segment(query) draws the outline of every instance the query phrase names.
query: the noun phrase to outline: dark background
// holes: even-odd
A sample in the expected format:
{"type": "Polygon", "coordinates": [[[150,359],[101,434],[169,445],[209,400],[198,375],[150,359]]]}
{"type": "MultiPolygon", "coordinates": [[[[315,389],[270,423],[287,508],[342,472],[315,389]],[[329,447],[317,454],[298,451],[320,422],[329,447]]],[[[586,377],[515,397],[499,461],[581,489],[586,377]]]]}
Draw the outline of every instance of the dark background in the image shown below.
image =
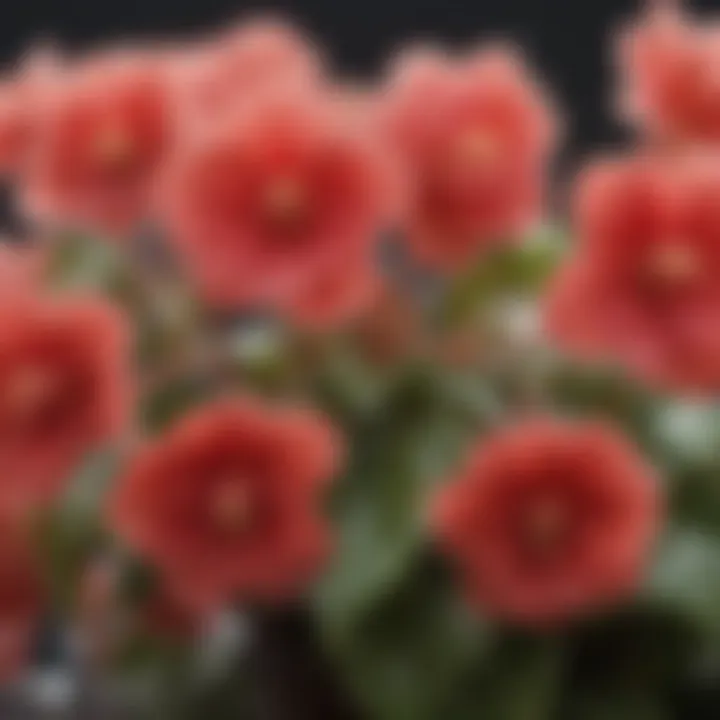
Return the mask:
{"type": "MultiPolygon", "coordinates": [[[[77,48],[130,36],[185,36],[202,29],[211,29],[253,10],[278,10],[296,19],[328,49],[342,70],[367,76],[377,72],[390,51],[404,39],[427,36],[456,42],[500,34],[519,40],[550,83],[568,116],[570,131],[567,156],[576,156],[589,148],[618,141],[622,136],[608,109],[609,85],[608,39],[614,26],[642,6],[643,0],[273,0],[251,3],[234,0],[0,0],[0,61],[11,62],[32,41],[45,37],[55,38],[61,43],[77,48]]],[[[720,8],[720,0],[695,1],[692,6],[701,9],[720,8]]]]}

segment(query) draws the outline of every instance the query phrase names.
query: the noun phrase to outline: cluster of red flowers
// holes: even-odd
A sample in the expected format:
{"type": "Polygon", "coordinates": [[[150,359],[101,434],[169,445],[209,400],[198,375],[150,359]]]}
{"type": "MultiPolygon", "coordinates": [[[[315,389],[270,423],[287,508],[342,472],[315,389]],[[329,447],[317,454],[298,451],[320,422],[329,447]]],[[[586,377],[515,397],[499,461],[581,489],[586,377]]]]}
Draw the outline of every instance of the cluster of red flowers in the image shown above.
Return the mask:
{"type": "Polygon", "coordinates": [[[18,252],[4,247],[0,256],[0,275],[3,285],[0,295],[0,512],[1,539],[0,548],[0,675],[10,675],[19,668],[32,646],[33,634],[43,608],[43,588],[39,560],[32,549],[33,520],[62,493],[72,472],[77,469],[86,454],[118,438],[128,424],[133,397],[130,333],[124,317],[111,303],[96,297],[53,297],[40,289],[42,258],[33,252],[18,252]]]}
{"type": "MultiPolygon", "coordinates": [[[[403,55],[380,90],[349,88],[333,79],[315,48],[287,27],[263,21],[190,46],[114,51],[77,59],[35,58],[0,86],[0,169],[16,186],[22,209],[44,238],[64,227],[90,229],[121,242],[148,226],[162,230],[182,272],[208,303],[219,308],[270,308],[303,328],[329,328],[357,317],[369,307],[382,284],[377,245],[385,233],[400,232],[415,260],[443,273],[456,271],[496,244],[517,240],[540,219],[559,123],[545,94],[514,49],[497,45],[454,57],[426,49],[403,55]]],[[[572,350],[620,362],[644,379],[685,390],[713,391],[720,383],[720,175],[708,145],[720,138],[720,40],[663,9],[632,28],[623,41],[624,106],[640,124],[645,145],[639,153],[593,164],[581,177],[576,203],[577,248],[551,287],[547,316],[550,335],[572,350]]],[[[339,469],[342,444],[328,419],[311,410],[272,405],[243,397],[203,406],[134,453],[113,494],[107,523],[127,545],[161,572],[167,592],[186,608],[205,610],[236,599],[266,601],[294,594],[317,570],[331,543],[321,511],[322,492],[339,469]]],[[[440,544],[454,559],[471,602],[497,615],[521,622],[552,622],[608,604],[634,588],[655,536],[661,504],[652,471],[617,432],[591,424],[570,424],[545,418],[504,429],[477,448],[465,469],[437,497],[432,526],[440,544]]],[[[14,519],[55,499],[87,451],[122,436],[130,424],[135,396],[127,320],[104,300],[51,296],[39,287],[39,258],[9,254],[0,260],[0,493],[14,519]]],[[[19,563],[14,538],[0,554],[0,570],[18,579],[0,584],[0,619],[17,618],[7,642],[17,656],[25,646],[41,595],[30,563],[19,563]]]]}
{"type": "Polygon", "coordinates": [[[381,233],[403,230],[419,257],[434,264],[458,266],[488,244],[515,238],[540,217],[546,168],[554,141],[554,115],[517,54],[509,48],[489,48],[456,59],[423,51],[402,61],[379,92],[341,86],[308,42],[283,25],[260,21],[190,47],[113,51],[76,60],[31,61],[0,89],[0,167],[16,182],[26,214],[36,223],[88,228],[122,239],[147,223],[163,229],[188,277],[211,303],[226,307],[269,306],[301,325],[325,327],[355,316],[370,304],[381,284],[373,262],[381,233]]]}
{"type": "Polygon", "coordinates": [[[717,153],[720,136],[720,35],[713,25],[697,27],[671,4],[660,3],[642,20],[633,24],[621,38],[620,55],[623,71],[622,108],[639,130],[640,148],[630,154],[594,161],[580,176],[573,206],[577,246],[574,258],[562,269],[550,294],[547,316],[549,332],[564,346],[576,352],[618,362],[636,374],[640,379],[681,391],[708,394],[720,388],[720,291],[715,280],[720,264],[720,166],[717,153]]]}

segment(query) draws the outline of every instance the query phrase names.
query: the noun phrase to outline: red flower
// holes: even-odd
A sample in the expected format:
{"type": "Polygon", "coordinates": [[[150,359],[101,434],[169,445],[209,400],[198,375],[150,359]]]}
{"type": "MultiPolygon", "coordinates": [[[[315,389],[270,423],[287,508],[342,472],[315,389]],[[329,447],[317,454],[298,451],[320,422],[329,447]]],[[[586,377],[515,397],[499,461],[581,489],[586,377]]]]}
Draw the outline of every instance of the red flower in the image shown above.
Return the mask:
{"type": "Polygon", "coordinates": [[[577,254],[560,273],[550,293],[547,320],[549,331],[562,345],[591,356],[619,361],[649,381],[691,390],[711,391],[720,387],[720,286],[716,283],[720,272],[720,174],[712,161],[699,159],[673,163],[639,158],[604,162],[590,168],[581,181],[577,204],[577,231],[581,246],[577,254]]]}
{"type": "Polygon", "coordinates": [[[441,491],[435,506],[435,529],[444,549],[457,562],[469,600],[481,608],[512,621],[533,624],[556,623],[604,606],[631,591],[641,572],[657,530],[659,502],[652,472],[622,437],[609,428],[590,423],[572,424],[550,420],[531,420],[497,432],[473,451],[470,461],[456,479],[441,491]]]}
{"type": "Polygon", "coordinates": [[[14,176],[23,170],[37,136],[38,130],[44,120],[43,103],[52,84],[59,76],[57,59],[50,53],[43,51],[35,51],[29,55],[28,59],[13,76],[4,79],[0,86],[0,176],[14,176]]]}
{"type": "Polygon", "coordinates": [[[116,310],[101,300],[81,299],[39,299],[20,294],[13,301],[0,303],[0,486],[4,502],[26,502],[52,499],[61,490],[68,474],[88,451],[109,440],[122,430],[127,419],[130,402],[129,349],[127,328],[116,310]]]}
{"type": "Polygon", "coordinates": [[[200,140],[180,153],[166,175],[165,213],[171,239],[181,253],[188,271],[211,301],[223,305],[258,302],[279,301],[322,271],[367,253],[382,226],[389,204],[384,164],[372,144],[349,119],[342,103],[313,94],[300,97],[297,93],[272,94],[257,99],[237,115],[228,116],[200,140]]]}
{"type": "Polygon", "coordinates": [[[297,83],[314,85],[320,82],[322,75],[322,62],[317,51],[302,35],[283,23],[265,20],[244,23],[198,47],[187,49],[174,58],[171,69],[176,81],[176,88],[187,112],[195,116],[209,118],[232,109],[259,91],[265,91],[273,84],[297,83]]]}
{"type": "Polygon", "coordinates": [[[620,46],[620,66],[624,74],[620,110],[655,136],[666,140],[717,143],[720,139],[720,27],[716,23],[699,25],[684,17],[676,7],[664,3],[622,34],[620,46]]]}
{"type": "Polygon", "coordinates": [[[177,596],[207,608],[239,596],[243,599],[266,599],[291,594],[315,571],[328,546],[327,530],[319,515],[319,495],[338,466],[338,440],[324,419],[306,411],[274,409],[245,400],[216,403],[179,422],[167,435],[140,453],[122,480],[111,508],[111,525],[135,550],[156,564],[177,596]]]}
{"type": "Polygon", "coordinates": [[[6,81],[0,88],[0,171],[3,176],[12,175],[22,169],[32,142],[36,119],[35,114],[36,110],[31,91],[23,84],[12,81],[6,81]]]}
{"type": "Polygon", "coordinates": [[[412,54],[401,62],[389,88],[385,119],[393,148],[398,148],[406,169],[412,192],[405,224],[411,242],[420,257],[431,264],[454,268],[470,260],[488,244],[513,240],[540,216],[547,161],[553,144],[554,119],[544,97],[515,54],[506,50],[485,50],[460,60],[425,54],[412,54]]]}
{"type": "Polygon", "coordinates": [[[166,78],[160,62],[148,56],[114,56],[85,62],[60,83],[44,108],[45,115],[27,171],[24,187],[28,209],[41,217],[77,226],[86,226],[113,234],[126,234],[145,219],[156,175],[172,140],[172,120],[166,78]]]}
{"type": "Polygon", "coordinates": [[[47,256],[44,250],[22,246],[16,246],[3,242],[0,237],[0,297],[14,298],[19,293],[33,293],[39,286],[44,272],[46,268],[47,256]]]}

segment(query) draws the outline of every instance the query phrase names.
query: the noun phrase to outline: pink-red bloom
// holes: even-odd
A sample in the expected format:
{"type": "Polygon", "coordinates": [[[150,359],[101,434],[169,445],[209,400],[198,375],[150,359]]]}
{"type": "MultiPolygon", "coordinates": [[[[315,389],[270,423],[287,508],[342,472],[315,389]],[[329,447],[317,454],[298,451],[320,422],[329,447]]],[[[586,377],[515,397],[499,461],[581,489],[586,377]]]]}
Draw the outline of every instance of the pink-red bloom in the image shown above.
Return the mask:
{"type": "Polygon", "coordinates": [[[505,49],[488,49],[457,60],[427,53],[411,54],[400,62],[388,88],[384,112],[391,148],[398,150],[406,170],[410,194],[404,227],[419,258],[439,267],[457,268],[491,244],[515,239],[541,216],[547,163],[555,140],[555,120],[545,97],[515,53],[505,49]]]}
{"type": "Polygon", "coordinates": [[[3,503],[26,503],[52,499],[62,489],[69,473],[86,453],[117,436],[125,428],[131,401],[129,334],[124,319],[114,307],[99,299],[67,299],[39,298],[19,292],[13,299],[0,301],[0,493],[3,503]]]}
{"type": "Polygon", "coordinates": [[[639,157],[594,163],[581,178],[576,204],[577,253],[561,270],[550,290],[547,312],[548,331],[561,345],[593,358],[620,362],[644,379],[679,389],[710,392],[720,387],[720,287],[716,281],[720,273],[720,174],[710,158],[672,162],[639,157]]]}
{"type": "Polygon", "coordinates": [[[26,61],[11,75],[4,78],[0,84],[0,176],[16,178],[24,169],[30,153],[36,140],[38,131],[45,119],[44,103],[50,90],[60,74],[60,63],[52,53],[36,50],[30,54],[26,61]]]}
{"type": "Polygon", "coordinates": [[[47,256],[44,250],[25,246],[15,246],[0,239],[0,298],[6,297],[11,300],[19,293],[32,293],[36,291],[41,283],[42,277],[46,268],[47,256]]]}
{"type": "Polygon", "coordinates": [[[652,472],[622,436],[603,425],[585,422],[575,423],[536,418],[501,430],[479,444],[458,476],[439,493],[434,508],[434,528],[443,549],[454,560],[470,603],[509,621],[530,624],[555,624],[613,603],[633,590],[641,574],[658,527],[659,495],[652,472]]]}
{"type": "Polygon", "coordinates": [[[171,241],[179,251],[188,272],[211,302],[228,306],[250,303],[280,302],[320,273],[367,256],[376,241],[390,208],[385,162],[369,138],[352,122],[343,103],[316,93],[270,93],[236,113],[223,117],[218,125],[179,152],[167,173],[163,206],[171,241]]]}
{"type": "Polygon", "coordinates": [[[140,452],[122,479],[110,508],[111,525],[128,544],[160,569],[173,593],[201,607],[211,607],[233,599],[260,600],[280,598],[296,592],[317,569],[328,548],[328,530],[320,514],[321,493],[338,468],[338,439],[326,419],[308,410],[282,409],[243,399],[214,403],[181,420],[170,432],[140,452]]]}
{"type": "Polygon", "coordinates": [[[671,3],[657,3],[657,7],[622,33],[619,49],[619,61],[622,80],[621,111],[643,128],[656,140],[674,143],[716,143],[720,141],[720,26],[716,21],[700,24],[685,16],[671,3]]]}
{"type": "Polygon", "coordinates": [[[7,81],[0,88],[0,171],[3,176],[12,176],[23,167],[27,154],[32,142],[37,120],[36,116],[37,106],[31,90],[19,82],[7,81]]]}
{"type": "Polygon", "coordinates": [[[244,23],[198,46],[193,46],[173,55],[169,69],[183,109],[191,118],[208,119],[246,103],[259,91],[265,92],[273,85],[299,84],[309,86],[320,84],[323,74],[323,63],[316,48],[294,28],[281,22],[262,19],[244,23]]]}
{"type": "Polygon", "coordinates": [[[152,56],[139,53],[135,55],[114,54],[86,61],[75,67],[57,86],[43,105],[44,116],[23,181],[24,199],[29,211],[42,219],[75,227],[97,229],[115,236],[127,233],[146,220],[157,174],[173,141],[174,121],[167,80],[161,63],[152,56]]]}

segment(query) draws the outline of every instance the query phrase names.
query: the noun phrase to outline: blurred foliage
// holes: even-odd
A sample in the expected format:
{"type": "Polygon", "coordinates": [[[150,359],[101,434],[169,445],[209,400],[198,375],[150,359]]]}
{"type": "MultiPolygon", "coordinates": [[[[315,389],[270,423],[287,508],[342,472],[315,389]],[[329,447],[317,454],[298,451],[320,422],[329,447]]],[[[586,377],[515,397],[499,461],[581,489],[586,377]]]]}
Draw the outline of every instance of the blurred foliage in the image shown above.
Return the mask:
{"type": "MultiPolygon", "coordinates": [[[[337,560],[322,584],[313,606],[328,650],[338,659],[347,686],[372,718],[383,720],[432,720],[436,718],[500,720],[650,720],[686,717],[678,700],[687,686],[697,681],[698,661],[717,647],[720,616],[720,423],[715,407],[686,405],[651,392],[612,367],[579,366],[544,347],[541,339],[529,355],[521,350],[515,363],[503,361],[458,372],[431,366],[400,384],[353,432],[353,462],[334,499],[335,518],[341,534],[337,560]],[[625,430],[655,462],[667,487],[669,529],[663,536],[636,605],[555,633],[512,632],[468,613],[433,559],[424,528],[427,492],[461,458],[465,444],[495,422],[539,407],[568,415],[602,417],[625,430]]],[[[439,329],[476,323],[493,305],[509,297],[535,296],[567,243],[560,234],[550,233],[528,245],[503,249],[482,261],[449,289],[439,307],[439,329]]],[[[702,668],[720,683],[720,661],[702,668]]]]}
{"type": "MultiPolygon", "coordinates": [[[[699,689],[720,685],[720,435],[720,411],[712,404],[682,402],[650,392],[611,367],[579,366],[546,347],[539,328],[528,340],[501,323],[495,336],[468,365],[450,368],[430,356],[381,365],[364,356],[351,332],[325,337],[303,336],[275,324],[244,317],[210,321],[175,282],[152,283],[135,271],[142,261],[89,238],[73,237],[58,245],[50,266],[51,283],[58,288],[99,290],[120,301],[140,328],[137,362],[144,384],[140,419],[145,432],[158,432],[185,410],[220,392],[245,388],[261,393],[311,397],[344,428],[350,447],[348,470],[336,484],[328,507],[337,531],[336,555],[309,601],[312,620],[333,673],[365,717],[381,720],[653,720],[690,717],[682,709],[697,703],[699,689]],[[468,443],[497,423],[540,407],[568,415],[602,416],[624,429],[656,464],[667,489],[667,527],[635,604],[557,632],[516,632],[470,612],[427,541],[428,495],[461,461],[468,443]]],[[[121,660],[125,676],[137,691],[147,685],[154,718],[266,718],[265,702],[253,674],[254,648],[231,652],[225,669],[199,680],[198,647],[145,641],[129,643],[121,660]]],[[[563,233],[548,228],[530,242],[496,250],[441,293],[431,329],[439,343],[453,327],[482,332],[490,312],[509,299],[535,299],[567,244],[563,233]]],[[[43,521],[42,540],[59,598],[69,605],[91,548],[113,548],[104,536],[98,509],[121,461],[118,449],[99,455],[78,475],[64,505],[43,521]]],[[[123,598],[138,598],[155,581],[135,559],[123,559],[123,598]]]]}
{"type": "Polygon", "coordinates": [[[444,326],[460,324],[478,313],[485,311],[500,298],[510,296],[537,296],[568,247],[568,239],[560,228],[548,227],[535,232],[531,237],[519,239],[519,244],[501,245],[488,251],[486,255],[467,272],[455,279],[439,304],[438,321],[444,326]]]}

